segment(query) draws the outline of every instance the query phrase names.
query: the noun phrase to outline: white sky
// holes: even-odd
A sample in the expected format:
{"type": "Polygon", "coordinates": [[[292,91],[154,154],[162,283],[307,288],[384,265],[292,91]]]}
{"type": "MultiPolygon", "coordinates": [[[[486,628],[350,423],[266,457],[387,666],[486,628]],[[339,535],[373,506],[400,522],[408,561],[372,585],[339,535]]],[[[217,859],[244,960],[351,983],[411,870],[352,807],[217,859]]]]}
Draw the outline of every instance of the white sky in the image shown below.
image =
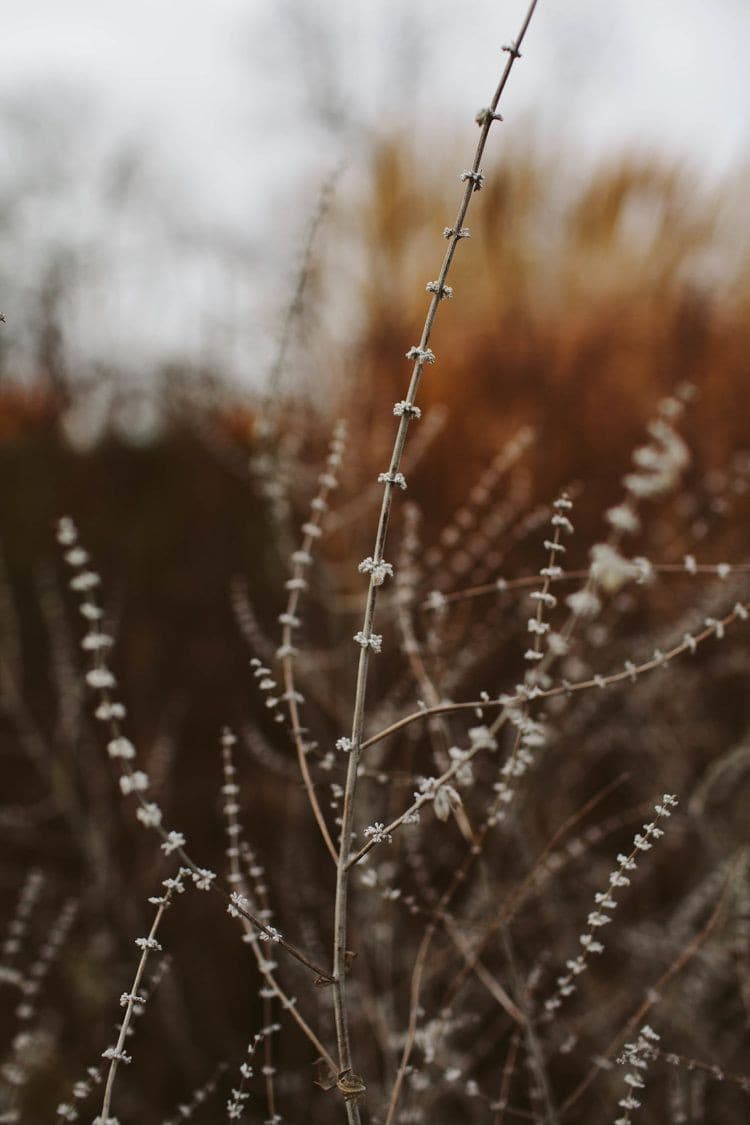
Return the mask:
{"type": "MultiPolygon", "coordinates": [[[[27,0],[21,5],[5,5],[0,42],[0,120],[9,101],[22,116],[21,127],[1,138],[0,192],[17,178],[23,185],[36,130],[50,160],[52,187],[35,200],[29,192],[12,229],[18,291],[30,296],[50,240],[59,245],[72,236],[85,246],[90,276],[80,283],[78,307],[69,309],[70,332],[84,355],[127,350],[136,367],[162,353],[204,348],[211,333],[211,292],[223,282],[225,252],[238,258],[230,312],[246,326],[235,342],[241,353],[279,302],[258,289],[259,262],[278,286],[306,217],[305,192],[346,147],[355,166],[359,157],[351,134],[327,130],[320,124],[320,106],[369,124],[406,117],[439,135],[446,122],[452,139],[463,117],[470,146],[473,113],[486,102],[498,75],[499,47],[516,33],[526,0],[153,0],[27,0]],[[136,173],[114,229],[98,207],[106,159],[125,147],[146,150],[145,172],[136,173]],[[222,242],[220,260],[208,246],[222,242]]],[[[505,130],[555,143],[572,139],[592,159],[628,144],[681,155],[709,180],[747,162],[750,138],[750,4],[737,0],[540,0],[523,59],[513,73],[504,106],[505,130]]],[[[0,307],[13,310],[13,270],[9,279],[1,273],[0,307]]]]}

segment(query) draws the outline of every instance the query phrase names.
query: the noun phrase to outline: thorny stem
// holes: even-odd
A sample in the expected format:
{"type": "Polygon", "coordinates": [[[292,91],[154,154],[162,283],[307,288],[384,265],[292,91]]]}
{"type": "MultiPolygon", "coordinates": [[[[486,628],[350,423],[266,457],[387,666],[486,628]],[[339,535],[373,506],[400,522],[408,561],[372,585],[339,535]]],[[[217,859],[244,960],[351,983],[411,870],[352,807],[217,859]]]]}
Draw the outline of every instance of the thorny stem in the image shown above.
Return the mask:
{"type": "MultiPolygon", "coordinates": [[[[372,558],[376,563],[383,560],[396,476],[400,469],[409,426],[419,387],[435,320],[446,282],[459,242],[465,236],[464,223],[474,191],[480,186],[480,168],[491,127],[497,119],[496,110],[539,0],[532,0],[515,43],[507,50],[508,58],[489,107],[481,116],[480,135],[455,222],[447,235],[448,244],[427,312],[405,401],[406,408],[400,417],[386,479],[372,558]]],[[[370,654],[369,645],[365,644],[360,651],[353,713],[351,743],[344,796],[335,896],[333,965],[334,1010],[340,1067],[342,1071],[352,1069],[352,1062],[345,992],[348,907],[348,877],[358,768],[362,748],[367,682],[370,654]]],[[[375,574],[371,571],[361,632],[366,639],[372,635],[378,587],[375,574]]],[[[356,1099],[346,1099],[348,1125],[359,1125],[361,1119],[356,1099]]]]}

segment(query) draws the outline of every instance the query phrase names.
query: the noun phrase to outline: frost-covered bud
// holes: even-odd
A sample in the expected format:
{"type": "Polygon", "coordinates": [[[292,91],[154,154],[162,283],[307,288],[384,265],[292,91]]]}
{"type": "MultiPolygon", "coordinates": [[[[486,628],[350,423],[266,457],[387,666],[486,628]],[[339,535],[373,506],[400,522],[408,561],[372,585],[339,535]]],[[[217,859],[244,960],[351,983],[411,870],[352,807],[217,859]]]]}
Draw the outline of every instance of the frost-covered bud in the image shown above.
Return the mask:
{"type": "Polygon", "coordinates": [[[194,885],[200,890],[206,891],[210,890],[216,878],[216,873],[208,869],[202,868],[198,868],[195,870],[190,869],[190,874],[193,880],[194,885]]]}
{"type": "Polygon", "coordinates": [[[590,570],[591,576],[603,590],[609,593],[616,593],[628,582],[637,577],[638,569],[609,544],[605,543],[594,544],[591,550],[591,565],[590,570]]]}
{"type": "Polygon", "coordinates": [[[160,826],[162,821],[162,813],[160,807],[155,802],[148,802],[141,806],[137,809],[136,814],[137,819],[146,827],[153,828],[160,826]]]}
{"type": "Polygon", "coordinates": [[[108,755],[112,758],[118,758],[126,760],[134,759],[136,753],[135,748],[130,740],[124,737],[117,737],[109,742],[107,746],[108,755]]]}
{"type": "Polygon", "coordinates": [[[78,539],[78,534],[76,526],[72,518],[68,516],[64,516],[58,520],[56,528],[56,536],[58,543],[62,546],[69,547],[75,544],[78,539]]]}
{"type": "Polygon", "coordinates": [[[142,771],[134,771],[129,774],[124,774],[120,777],[119,782],[122,793],[127,796],[132,793],[142,792],[148,789],[149,783],[148,776],[142,771]]]}
{"type": "Polygon", "coordinates": [[[600,954],[604,952],[604,946],[598,941],[593,938],[591,934],[587,933],[579,935],[579,942],[586,951],[588,953],[600,954]]]}
{"type": "Polygon", "coordinates": [[[354,637],[355,642],[365,649],[369,648],[376,653],[380,653],[382,649],[382,635],[376,634],[366,634],[360,630],[354,637]]]}
{"type": "Polygon", "coordinates": [[[444,611],[448,603],[445,595],[441,592],[437,590],[432,590],[428,595],[426,601],[426,605],[428,609],[437,612],[444,611]]]}
{"type": "Polygon", "coordinates": [[[65,552],[64,557],[65,562],[72,567],[77,568],[84,566],[90,561],[90,557],[87,551],[78,545],[65,552]]]}
{"type": "Polygon", "coordinates": [[[451,747],[448,752],[452,762],[456,767],[454,776],[458,785],[470,785],[473,780],[473,771],[471,762],[467,760],[469,757],[469,752],[457,747],[451,747]]]}
{"type": "Polygon", "coordinates": [[[414,345],[404,354],[407,359],[420,363],[435,364],[435,355],[429,347],[424,348],[414,345]]]}
{"type": "Polygon", "coordinates": [[[529,598],[542,603],[546,607],[552,609],[556,607],[557,603],[557,598],[548,592],[542,591],[534,591],[529,594],[529,598]]]}
{"type": "Polygon", "coordinates": [[[93,571],[82,571],[70,580],[69,585],[72,590],[79,592],[85,592],[95,588],[99,585],[101,580],[99,575],[93,571]]]}
{"type": "Polygon", "coordinates": [[[382,586],[386,577],[393,577],[393,565],[383,560],[374,560],[369,556],[357,565],[359,573],[371,573],[374,586],[382,586]]]}
{"type": "Polygon", "coordinates": [[[547,637],[547,646],[550,653],[555,656],[561,656],[566,655],[569,650],[569,641],[560,633],[550,632],[547,637]]]}
{"type": "Polygon", "coordinates": [[[89,621],[97,621],[102,619],[104,615],[103,610],[94,604],[86,601],[81,603],[79,606],[79,611],[84,618],[89,621]]]}
{"type": "Polygon", "coordinates": [[[167,855],[184,847],[186,840],[184,835],[178,831],[172,830],[168,832],[167,839],[161,844],[161,848],[167,855]]]}
{"type": "Polygon", "coordinates": [[[487,726],[482,725],[470,728],[468,733],[471,744],[472,750],[487,749],[493,751],[497,749],[497,741],[487,726]]]}
{"type": "Polygon", "coordinates": [[[557,527],[569,534],[573,534],[574,528],[572,523],[569,518],[561,514],[557,513],[552,516],[551,521],[552,526],[557,527]]]}
{"type": "Polygon", "coordinates": [[[105,667],[99,667],[91,669],[87,672],[85,678],[88,685],[92,688],[98,690],[105,690],[116,686],[116,681],[114,676],[110,670],[105,667]]]}
{"type": "Polygon", "coordinates": [[[104,650],[112,646],[113,642],[113,638],[105,633],[95,631],[91,631],[82,638],[81,647],[86,651],[90,651],[95,652],[104,650]]]}
{"type": "Polygon", "coordinates": [[[121,1062],[125,1064],[130,1064],[132,1061],[132,1057],[122,1050],[118,1050],[116,1046],[106,1048],[101,1057],[114,1061],[121,1062]]]}
{"type": "Polygon", "coordinates": [[[502,122],[503,118],[501,114],[497,112],[493,112],[489,107],[482,107],[477,112],[475,116],[475,123],[481,127],[485,125],[488,121],[493,122],[495,121],[502,122]]]}
{"type": "Polygon", "coordinates": [[[438,299],[451,299],[453,296],[453,290],[451,286],[441,285],[437,280],[426,283],[426,291],[434,294],[440,298],[438,299]]]}
{"type": "Polygon", "coordinates": [[[470,182],[474,191],[480,191],[484,183],[484,177],[479,171],[467,170],[462,172],[460,176],[461,182],[470,182]]]}
{"type": "Polygon", "coordinates": [[[373,843],[392,843],[392,837],[385,829],[385,825],[381,822],[377,822],[365,828],[364,835],[373,843]]]}
{"type": "Polygon", "coordinates": [[[446,822],[451,810],[459,808],[462,804],[462,800],[460,795],[454,787],[448,784],[443,784],[438,789],[434,797],[434,811],[439,820],[446,822]]]}
{"type": "Polygon", "coordinates": [[[593,617],[598,613],[601,607],[601,602],[594,592],[587,588],[584,588],[566,597],[566,603],[573,613],[579,617],[593,617]]]}
{"type": "Polygon", "coordinates": [[[416,420],[421,419],[422,413],[420,408],[404,400],[394,403],[393,414],[398,417],[406,415],[416,420]]]}
{"type": "Polygon", "coordinates": [[[136,993],[123,993],[120,997],[120,1007],[126,1007],[132,1003],[134,1007],[141,1008],[145,1005],[146,999],[143,995],[136,993]]]}
{"type": "Polygon", "coordinates": [[[125,718],[126,712],[125,706],[121,702],[103,701],[97,707],[95,713],[96,718],[103,722],[108,722],[114,720],[121,720],[125,718]]]}
{"type": "Polygon", "coordinates": [[[626,502],[610,509],[604,514],[607,521],[614,530],[626,534],[635,534],[640,530],[641,524],[636,512],[626,502]]]}
{"type": "Polygon", "coordinates": [[[233,917],[239,917],[249,910],[249,902],[247,898],[238,892],[232,892],[230,898],[230,902],[227,907],[227,913],[233,917]]]}
{"type": "Polygon", "coordinates": [[[662,797],[662,803],[655,806],[655,809],[658,815],[662,817],[668,817],[672,814],[670,810],[678,805],[679,803],[675,795],[665,794],[662,797]]]}
{"type": "Polygon", "coordinates": [[[705,627],[712,630],[717,639],[723,639],[725,630],[723,622],[712,617],[706,617],[704,621],[705,627]]]}
{"type": "Polygon", "coordinates": [[[135,943],[141,950],[158,951],[162,950],[160,943],[154,938],[149,936],[135,939],[135,943]]]}
{"type": "Polygon", "coordinates": [[[399,487],[403,490],[406,490],[407,484],[404,474],[401,472],[392,473],[388,472],[383,472],[378,475],[378,483],[390,484],[390,485],[399,487]]]}

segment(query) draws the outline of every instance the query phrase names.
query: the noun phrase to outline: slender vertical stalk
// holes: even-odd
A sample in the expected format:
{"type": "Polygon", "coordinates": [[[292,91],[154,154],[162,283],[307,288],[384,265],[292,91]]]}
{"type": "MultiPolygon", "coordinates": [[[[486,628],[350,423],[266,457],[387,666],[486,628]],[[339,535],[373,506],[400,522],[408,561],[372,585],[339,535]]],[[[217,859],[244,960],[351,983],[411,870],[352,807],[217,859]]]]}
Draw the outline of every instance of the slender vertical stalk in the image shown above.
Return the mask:
{"type": "Polygon", "coordinates": [[[157,910],[147,937],[143,943],[141,956],[128,994],[124,994],[126,1001],[125,1011],[120,1025],[118,1038],[114,1048],[110,1048],[104,1055],[110,1059],[110,1064],[104,1091],[102,1105],[97,1121],[101,1121],[102,1125],[108,1125],[113,1119],[110,1115],[112,1097],[118,1068],[120,1061],[129,1061],[124,1051],[136,1004],[140,1002],[138,992],[146,967],[150,951],[154,948],[159,948],[156,942],[156,935],[165,912],[171,901],[172,891],[168,889],[161,901],[157,910]]]}
{"type": "MultiPolygon", "coordinates": [[[[399,482],[402,459],[411,419],[420,416],[415,404],[425,363],[435,361],[429,346],[439,305],[448,294],[446,283],[459,242],[468,235],[464,225],[474,191],[481,187],[482,179],[480,168],[491,127],[499,118],[497,108],[537,5],[537,0],[532,0],[515,43],[504,48],[508,57],[490,105],[478,115],[480,133],[471,169],[461,175],[465,186],[454,224],[444,232],[448,244],[437,279],[428,286],[432,294],[418,346],[406,353],[415,360],[406,397],[396,410],[399,420],[388,470],[383,479],[384,489],[372,558],[375,565],[383,562],[394,489],[399,482]]],[[[344,1072],[353,1069],[345,992],[347,940],[349,864],[358,770],[362,746],[369,665],[378,586],[382,578],[372,569],[367,593],[361,635],[363,641],[359,657],[353,713],[351,743],[343,804],[341,834],[337,865],[334,925],[333,974],[334,1009],[340,1069],[344,1072]]],[[[349,1125],[359,1125],[361,1119],[356,1099],[348,1098],[346,1104],[349,1125]]]]}

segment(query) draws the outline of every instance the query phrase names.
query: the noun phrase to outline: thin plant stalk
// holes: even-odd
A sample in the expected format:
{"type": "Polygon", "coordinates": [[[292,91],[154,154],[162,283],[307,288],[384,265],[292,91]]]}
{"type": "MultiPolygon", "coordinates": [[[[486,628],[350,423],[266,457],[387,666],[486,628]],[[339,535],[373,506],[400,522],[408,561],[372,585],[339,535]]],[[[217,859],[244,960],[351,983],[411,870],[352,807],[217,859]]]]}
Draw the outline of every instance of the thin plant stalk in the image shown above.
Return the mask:
{"type": "MultiPolygon", "coordinates": [[[[459,243],[466,235],[464,224],[474,191],[481,186],[481,163],[491,128],[498,117],[497,108],[537,5],[537,0],[532,0],[515,43],[507,48],[508,58],[489,107],[479,115],[480,133],[471,170],[464,174],[465,187],[454,225],[445,232],[448,244],[438,277],[431,285],[432,294],[418,347],[407,353],[415,359],[406,398],[400,406],[401,411],[388,471],[384,476],[384,489],[372,559],[375,565],[383,562],[394,489],[402,481],[401,464],[411,418],[417,416],[415,404],[425,363],[434,359],[429,346],[440,301],[447,295],[446,282],[459,243]]],[[[345,993],[347,950],[349,867],[358,770],[363,738],[367,683],[379,577],[373,568],[370,574],[361,635],[364,641],[360,651],[353,713],[351,743],[344,796],[340,842],[337,866],[334,921],[333,978],[334,1012],[341,1073],[352,1071],[352,1058],[345,993]]],[[[361,1119],[356,1097],[345,1100],[349,1125],[359,1125],[361,1119]]]]}
{"type": "Polygon", "coordinates": [[[108,1125],[110,1118],[110,1110],[115,1081],[120,1061],[128,1061],[124,1051],[135,1007],[138,1002],[139,989],[151,950],[157,947],[156,936],[164,914],[171,901],[172,893],[169,889],[160,902],[147,937],[142,947],[142,953],[127,998],[124,1015],[120,1025],[118,1039],[110,1055],[110,1064],[105,1086],[99,1119],[103,1125],[108,1125]]]}

